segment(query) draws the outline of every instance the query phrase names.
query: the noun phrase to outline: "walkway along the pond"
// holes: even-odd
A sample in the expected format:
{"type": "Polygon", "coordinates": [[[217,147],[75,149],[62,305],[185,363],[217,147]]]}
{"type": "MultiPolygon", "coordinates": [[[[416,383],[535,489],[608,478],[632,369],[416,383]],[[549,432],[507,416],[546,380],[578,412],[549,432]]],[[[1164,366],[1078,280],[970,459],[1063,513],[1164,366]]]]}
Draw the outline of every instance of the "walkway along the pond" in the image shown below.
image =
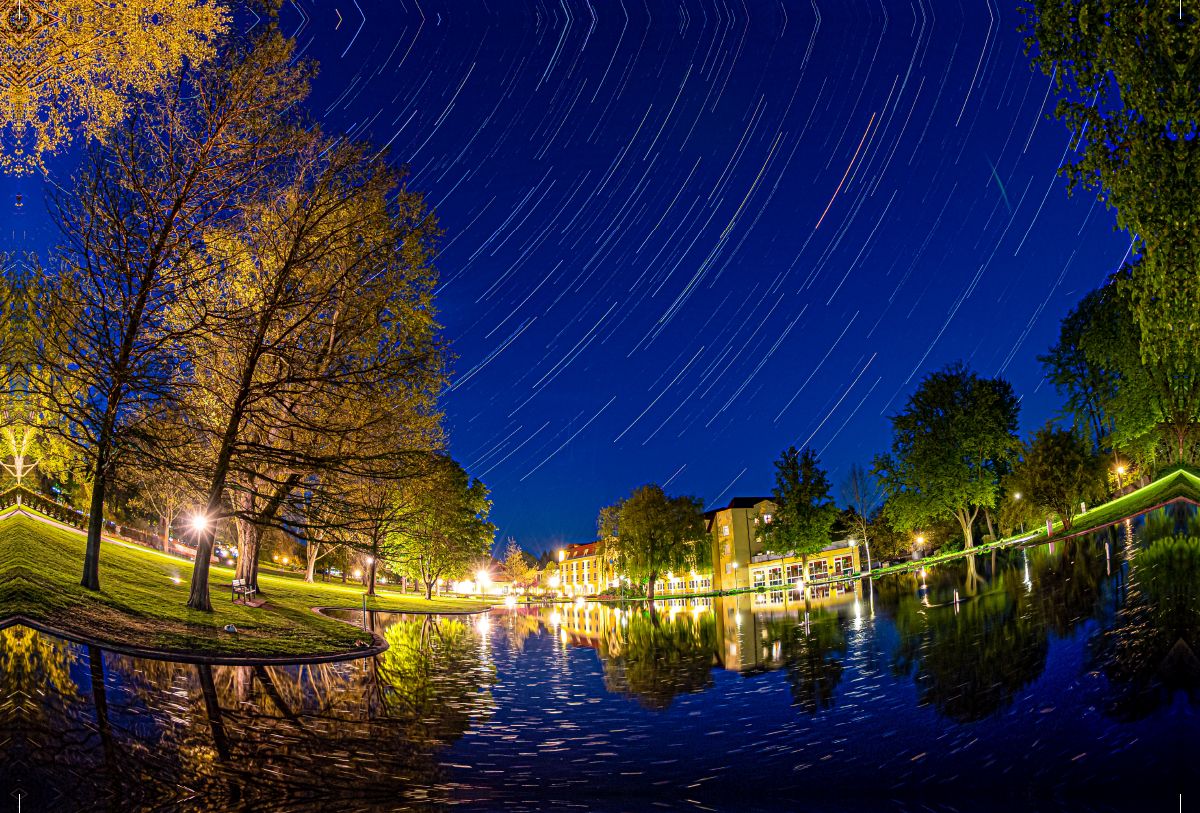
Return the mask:
{"type": "Polygon", "coordinates": [[[1200,478],[1182,466],[1177,466],[1164,472],[1152,483],[1076,516],[1069,531],[1064,531],[1061,521],[1053,524],[1053,533],[1048,534],[1043,527],[1036,532],[1007,538],[966,550],[943,554],[872,571],[870,575],[876,578],[895,573],[907,572],[973,555],[984,554],[998,548],[1035,546],[1069,539],[1097,531],[1178,502],[1200,506],[1200,478]]]}

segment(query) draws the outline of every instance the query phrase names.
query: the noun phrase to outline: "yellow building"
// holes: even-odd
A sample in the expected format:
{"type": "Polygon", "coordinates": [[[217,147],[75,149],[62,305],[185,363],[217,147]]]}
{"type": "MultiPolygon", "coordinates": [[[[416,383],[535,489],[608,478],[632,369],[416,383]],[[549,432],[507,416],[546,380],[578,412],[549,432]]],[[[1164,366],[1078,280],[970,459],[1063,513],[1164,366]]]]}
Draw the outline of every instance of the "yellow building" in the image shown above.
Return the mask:
{"type": "Polygon", "coordinates": [[[564,595],[572,596],[600,594],[609,584],[610,579],[603,566],[599,542],[584,544],[573,543],[558,551],[560,587],[564,595]]]}
{"type": "Polygon", "coordinates": [[[747,568],[752,556],[761,552],[761,544],[755,537],[755,528],[760,516],[768,521],[775,504],[767,497],[734,497],[726,507],[706,511],[705,516],[712,546],[713,578],[713,588],[719,592],[751,587],[750,576],[747,568]]]}
{"type": "Polygon", "coordinates": [[[813,587],[857,575],[860,571],[858,547],[848,541],[835,542],[819,553],[809,556],[808,573],[804,574],[800,557],[763,553],[761,543],[756,537],[756,527],[762,522],[769,522],[776,507],[769,497],[734,497],[726,507],[709,511],[705,514],[713,547],[714,588],[721,591],[763,587],[769,591],[798,589],[802,580],[813,587]]]}

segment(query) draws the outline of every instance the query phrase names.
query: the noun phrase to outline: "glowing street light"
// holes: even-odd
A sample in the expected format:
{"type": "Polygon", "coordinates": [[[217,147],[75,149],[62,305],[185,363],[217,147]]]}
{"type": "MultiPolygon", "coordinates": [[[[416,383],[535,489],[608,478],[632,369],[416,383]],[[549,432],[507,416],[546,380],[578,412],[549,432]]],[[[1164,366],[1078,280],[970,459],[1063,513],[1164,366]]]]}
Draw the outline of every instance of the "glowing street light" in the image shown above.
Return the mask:
{"type": "Polygon", "coordinates": [[[192,528],[198,532],[203,531],[206,527],[207,523],[207,519],[202,515],[195,515],[192,520],[192,528]]]}
{"type": "Polygon", "coordinates": [[[1123,489],[1123,481],[1122,477],[1125,472],[1125,466],[1119,466],[1115,469],[1118,476],[1118,481],[1119,489],[1123,489]]]}

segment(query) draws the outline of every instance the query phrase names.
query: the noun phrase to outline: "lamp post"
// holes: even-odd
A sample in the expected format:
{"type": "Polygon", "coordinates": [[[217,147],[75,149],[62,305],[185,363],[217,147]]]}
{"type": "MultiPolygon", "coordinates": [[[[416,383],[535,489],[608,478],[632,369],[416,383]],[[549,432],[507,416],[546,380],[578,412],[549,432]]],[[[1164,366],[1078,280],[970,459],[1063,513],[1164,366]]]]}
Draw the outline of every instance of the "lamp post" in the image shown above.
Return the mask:
{"type": "Polygon", "coordinates": [[[1119,490],[1123,490],[1123,480],[1122,478],[1125,471],[1125,466],[1117,466],[1116,471],[1118,478],[1118,482],[1119,490]]]}

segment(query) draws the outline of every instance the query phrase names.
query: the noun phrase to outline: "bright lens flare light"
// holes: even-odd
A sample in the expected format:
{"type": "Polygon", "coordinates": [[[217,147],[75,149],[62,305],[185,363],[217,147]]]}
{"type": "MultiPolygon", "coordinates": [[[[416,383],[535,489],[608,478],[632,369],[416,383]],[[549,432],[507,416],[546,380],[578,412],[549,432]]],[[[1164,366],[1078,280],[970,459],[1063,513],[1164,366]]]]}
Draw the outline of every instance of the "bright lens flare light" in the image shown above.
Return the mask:
{"type": "Polygon", "coordinates": [[[195,531],[203,531],[207,525],[207,519],[202,515],[195,515],[192,520],[192,526],[195,531]]]}
{"type": "Polygon", "coordinates": [[[511,610],[517,606],[517,600],[515,596],[509,595],[505,600],[505,606],[511,610]]]}

